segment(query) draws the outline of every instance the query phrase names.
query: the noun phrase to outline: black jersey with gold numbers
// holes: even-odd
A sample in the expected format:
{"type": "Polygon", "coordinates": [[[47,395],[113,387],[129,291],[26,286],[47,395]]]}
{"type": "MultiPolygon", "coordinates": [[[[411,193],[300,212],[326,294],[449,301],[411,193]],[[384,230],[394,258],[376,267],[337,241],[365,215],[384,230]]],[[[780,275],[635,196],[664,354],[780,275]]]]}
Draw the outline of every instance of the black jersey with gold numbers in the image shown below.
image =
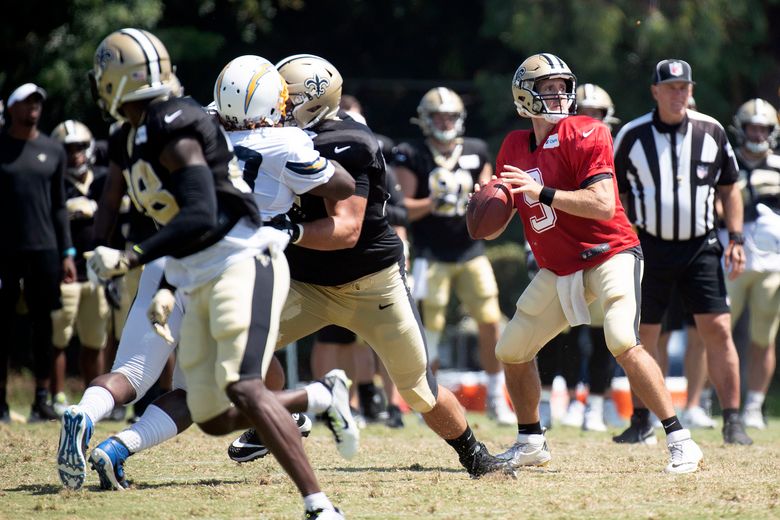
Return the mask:
{"type": "MultiPolygon", "coordinates": [[[[366,126],[351,120],[325,120],[315,127],[314,145],[323,157],[337,161],[355,178],[355,195],[368,199],[360,236],[354,248],[329,251],[322,251],[304,248],[290,244],[285,251],[293,280],[320,285],[331,286],[344,284],[381,270],[399,261],[403,255],[403,244],[388,222],[385,213],[385,206],[389,197],[385,184],[385,163],[376,138],[366,126]]],[[[328,217],[323,198],[304,193],[289,214],[294,222],[307,222],[328,217]]]]}
{"type": "Polygon", "coordinates": [[[434,153],[425,141],[419,140],[398,144],[394,150],[393,164],[408,168],[417,178],[417,188],[413,198],[420,199],[433,195],[443,202],[435,206],[432,213],[411,223],[411,235],[416,255],[430,260],[446,262],[463,262],[484,254],[484,244],[482,240],[473,241],[468,232],[466,222],[466,210],[469,196],[485,165],[489,160],[487,146],[483,140],[465,137],[455,148],[450,156],[444,157],[434,153]]]}
{"type": "Polygon", "coordinates": [[[170,189],[172,174],[160,162],[159,158],[164,148],[173,140],[183,137],[192,137],[200,142],[207,163],[212,172],[217,195],[218,219],[213,228],[194,243],[176,251],[165,251],[163,254],[181,258],[197,252],[215,243],[227,234],[241,217],[247,217],[256,224],[260,225],[259,212],[250,194],[238,188],[244,183],[228,140],[218,122],[190,97],[182,97],[152,102],[148,106],[144,124],[136,128],[126,124],[111,138],[109,157],[122,168],[131,200],[137,209],[152,218],[161,226],[168,224],[178,213],[179,206],[170,189]]]}

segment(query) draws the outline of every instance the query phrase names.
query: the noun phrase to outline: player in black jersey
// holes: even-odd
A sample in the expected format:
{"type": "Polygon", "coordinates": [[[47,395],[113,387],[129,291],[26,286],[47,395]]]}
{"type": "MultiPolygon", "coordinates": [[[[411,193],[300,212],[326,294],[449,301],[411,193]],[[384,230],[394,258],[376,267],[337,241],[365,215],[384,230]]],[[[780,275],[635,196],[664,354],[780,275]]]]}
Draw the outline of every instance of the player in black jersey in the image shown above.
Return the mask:
{"type": "MultiPolygon", "coordinates": [[[[262,381],[272,354],[278,313],[272,302],[287,286],[286,271],[276,269],[286,240],[283,233],[262,226],[257,207],[239,171],[227,138],[217,122],[192,99],[173,96],[178,85],[166,48],[153,34],[137,29],[122,29],[106,37],[97,48],[91,80],[98,104],[115,118],[126,120],[121,131],[125,146],[111,151],[111,160],[122,170],[129,195],[136,206],[155,219],[161,230],[126,252],[99,246],[88,260],[89,267],[103,280],[126,273],[128,269],[167,255],[165,272],[168,283],[187,294],[187,310],[182,323],[178,362],[187,382],[187,404],[192,418],[207,434],[218,435],[251,425],[258,429],[272,452],[306,498],[322,494],[305,454],[294,421],[262,381]]],[[[65,414],[59,455],[60,477],[68,486],[68,470],[72,469],[78,487],[84,463],[83,453],[92,427],[86,413],[73,406],[65,414]]],[[[163,332],[172,297],[170,288],[160,288],[150,308],[153,319],[163,332]]]]}
{"type": "Polygon", "coordinates": [[[377,352],[407,403],[422,415],[427,424],[456,450],[463,465],[472,476],[477,477],[489,472],[509,470],[505,463],[489,454],[485,446],[476,440],[454,395],[438,384],[429,368],[423,329],[406,284],[402,243],[386,219],[385,163],[375,137],[365,125],[337,117],[343,79],[333,65],[321,58],[310,55],[295,55],[282,60],[276,66],[287,82],[292,106],[289,123],[316,133],[314,144],[323,156],[336,159],[352,174],[356,182],[355,196],[334,203],[303,195],[293,219],[302,225],[303,233],[297,243],[286,250],[292,278],[290,293],[280,322],[279,348],[330,324],[342,326],[358,334],[377,352]]]}
{"type": "Polygon", "coordinates": [[[87,269],[83,253],[92,249],[94,215],[105,181],[107,168],[95,166],[93,155],[95,143],[92,133],[86,125],[77,120],[66,120],[57,125],[50,136],[62,143],[66,151],[68,163],[65,178],[66,207],[68,214],[73,245],[76,251],[77,280],[72,283],[61,283],[62,308],[52,313],[53,327],[52,341],[55,348],[52,383],[53,406],[58,415],[62,415],[68,405],[64,389],[66,369],[66,350],[75,332],[79,338],[81,375],[85,385],[104,372],[102,351],[106,344],[109,309],[103,286],[87,279],[87,269]]]}
{"type": "Polygon", "coordinates": [[[430,90],[422,97],[412,122],[420,126],[424,139],[399,144],[394,151],[393,165],[404,192],[410,220],[410,233],[415,253],[415,298],[420,301],[428,346],[434,366],[438,367],[438,344],[445,326],[446,311],[452,289],[471,317],[477,322],[480,362],[487,375],[487,414],[501,425],[515,425],[517,420],[507,404],[503,370],[495,355],[495,346],[498,340],[501,314],[498,302],[498,288],[491,264],[485,254],[484,241],[470,238],[466,224],[466,207],[475,183],[483,184],[491,180],[492,170],[486,143],[479,139],[463,137],[466,110],[460,96],[449,88],[439,87],[430,90]]]}
{"type": "MultiPolygon", "coordinates": [[[[32,83],[26,83],[15,90],[8,99],[9,124],[0,135],[0,219],[4,227],[0,258],[0,331],[12,331],[15,308],[20,296],[20,280],[24,282],[25,301],[28,306],[32,332],[33,368],[36,381],[35,399],[31,411],[30,420],[52,420],[58,418],[47,402],[51,367],[52,333],[51,311],[60,307],[60,282],[70,283],[75,280],[76,274],[64,195],[65,152],[60,143],[41,133],[37,127],[46,93],[43,89],[32,83]]],[[[8,359],[15,342],[7,340],[0,341],[0,422],[10,422],[10,412],[6,399],[8,359]]]]}

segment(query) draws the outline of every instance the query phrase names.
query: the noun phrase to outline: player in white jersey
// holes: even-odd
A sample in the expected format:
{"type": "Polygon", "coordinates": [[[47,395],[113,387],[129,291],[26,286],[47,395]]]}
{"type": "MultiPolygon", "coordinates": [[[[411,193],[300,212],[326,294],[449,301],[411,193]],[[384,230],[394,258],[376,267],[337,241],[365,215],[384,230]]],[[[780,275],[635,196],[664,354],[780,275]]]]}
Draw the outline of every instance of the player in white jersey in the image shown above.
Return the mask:
{"type": "MultiPolygon", "coordinates": [[[[301,131],[294,137],[280,127],[279,138],[269,141],[272,145],[264,148],[258,144],[265,141],[259,137],[272,129],[263,128],[253,132],[235,132],[242,143],[236,151],[244,158],[238,161],[256,191],[257,204],[266,210],[260,216],[267,221],[290,208],[295,192],[301,193],[316,188],[333,198],[342,198],[354,192],[354,183],[346,171],[319,157],[308,137],[301,131]],[[263,158],[262,168],[257,168],[260,164],[259,156],[263,158]],[[290,188],[279,183],[289,183],[290,188]]],[[[130,313],[115,367],[112,371],[112,382],[120,386],[129,384],[139,398],[157,378],[168,355],[178,339],[178,328],[184,305],[152,300],[161,276],[161,268],[144,271],[141,288],[130,313]],[[157,328],[167,336],[167,341],[154,332],[149,320],[143,315],[151,304],[157,304],[157,328]]],[[[122,466],[129,455],[165,441],[186,428],[192,421],[185,405],[181,382],[177,381],[176,390],[158,399],[135,425],[100,444],[90,458],[99,474],[102,488],[124,489],[127,485],[122,466]]],[[[113,406],[114,394],[100,386],[98,400],[86,394],[81,404],[93,423],[106,416],[113,406]]],[[[316,394],[310,409],[314,413],[327,411],[334,401],[330,387],[316,382],[311,391],[316,394]]],[[[287,241],[287,236],[270,227],[265,228],[283,248],[287,241]]],[[[299,427],[310,429],[310,424],[304,424],[305,417],[300,415],[299,427]]],[[[282,255],[279,264],[287,268],[282,255]]],[[[280,225],[286,230],[292,231],[292,227],[280,225]]],[[[329,383],[340,383],[337,378],[329,383]]]]}

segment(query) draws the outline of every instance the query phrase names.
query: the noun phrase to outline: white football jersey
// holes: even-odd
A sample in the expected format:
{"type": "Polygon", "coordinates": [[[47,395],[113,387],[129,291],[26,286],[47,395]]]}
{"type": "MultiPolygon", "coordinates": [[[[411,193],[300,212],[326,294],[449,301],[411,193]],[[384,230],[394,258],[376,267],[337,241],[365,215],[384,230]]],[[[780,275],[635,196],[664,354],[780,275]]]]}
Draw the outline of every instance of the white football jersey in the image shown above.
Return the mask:
{"type": "Polygon", "coordinates": [[[334,173],[334,166],[316,150],[310,137],[301,129],[294,127],[263,127],[252,130],[227,132],[244,175],[244,178],[252,187],[255,200],[260,210],[262,219],[266,221],[278,215],[287,213],[294,203],[295,197],[327,182],[334,173]]]}

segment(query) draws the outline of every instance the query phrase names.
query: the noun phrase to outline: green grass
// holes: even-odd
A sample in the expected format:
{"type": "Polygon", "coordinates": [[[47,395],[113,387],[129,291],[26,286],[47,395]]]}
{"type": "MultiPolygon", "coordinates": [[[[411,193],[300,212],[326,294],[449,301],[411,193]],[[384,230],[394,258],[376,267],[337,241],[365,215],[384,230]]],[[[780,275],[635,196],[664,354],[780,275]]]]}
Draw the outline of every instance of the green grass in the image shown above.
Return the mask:
{"type": "MultiPolygon", "coordinates": [[[[752,447],[723,447],[719,431],[697,431],[694,435],[706,454],[702,471],[691,475],[671,476],[661,473],[668,456],[664,446],[640,447],[613,444],[609,434],[587,433],[557,426],[547,434],[554,459],[547,468],[519,471],[516,479],[499,476],[472,481],[458,464],[456,454],[412,415],[405,415],[406,428],[394,431],[375,424],[363,430],[360,454],[349,462],[338,457],[330,433],[318,423],[304,444],[324,491],[351,518],[601,518],[779,518],[780,514],[780,428],[776,420],[766,432],[750,431],[757,443],[752,447]]],[[[166,444],[133,456],[125,467],[134,486],[126,492],[100,492],[95,474],[89,471],[85,488],[77,492],[61,489],[55,463],[59,424],[0,424],[0,518],[21,519],[77,518],[82,519],[145,518],[163,519],[196,518],[301,518],[302,504],[296,489],[271,457],[241,466],[228,460],[225,447],[234,436],[210,437],[193,428],[166,444]]],[[[514,428],[499,428],[480,414],[469,414],[470,425],[493,452],[506,448],[514,439],[514,428]]],[[[98,424],[91,447],[125,425],[106,422],[98,424]]]]}

